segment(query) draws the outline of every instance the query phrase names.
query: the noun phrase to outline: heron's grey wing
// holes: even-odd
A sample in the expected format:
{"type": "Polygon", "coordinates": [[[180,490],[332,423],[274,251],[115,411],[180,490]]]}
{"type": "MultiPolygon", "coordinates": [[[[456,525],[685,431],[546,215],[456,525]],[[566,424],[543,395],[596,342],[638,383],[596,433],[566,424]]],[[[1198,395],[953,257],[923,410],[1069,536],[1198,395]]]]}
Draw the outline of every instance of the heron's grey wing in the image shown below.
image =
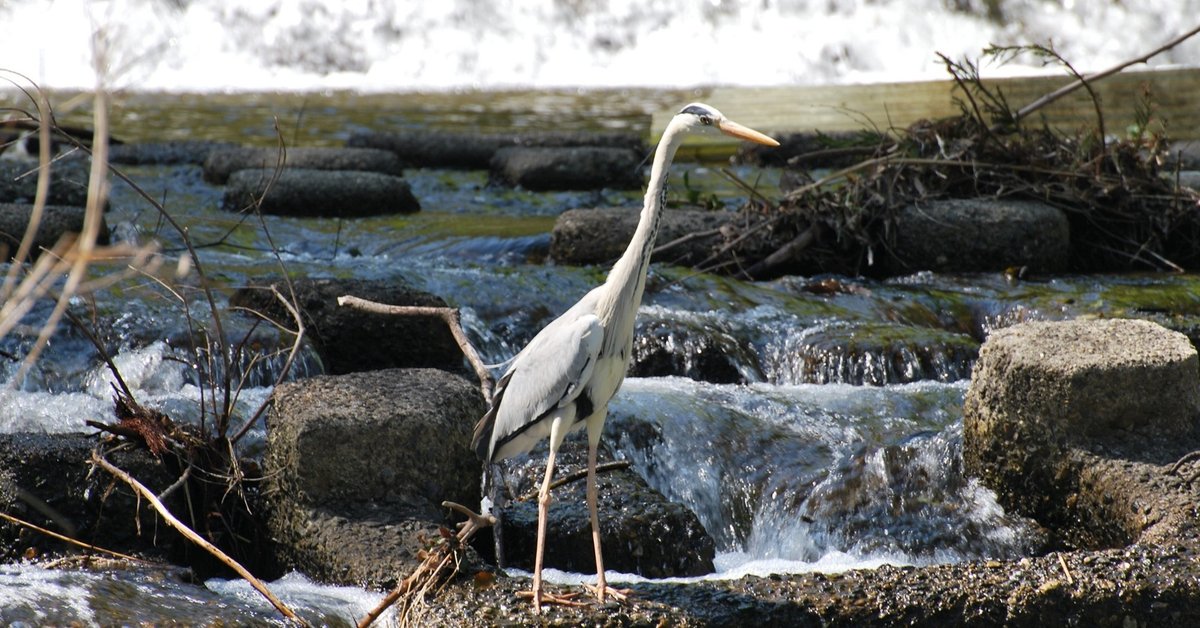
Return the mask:
{"type": "Polygon", "coordinates": [[[598,318],[591,313],[560,317],[543,329],[518,355],[498,384],[491,407],[476,427],[473,446],[482,459],[491,460],[499,446],[535,428],[555,410],[575,401],[591,377],[603,340],[603,328],[598,318]]]}

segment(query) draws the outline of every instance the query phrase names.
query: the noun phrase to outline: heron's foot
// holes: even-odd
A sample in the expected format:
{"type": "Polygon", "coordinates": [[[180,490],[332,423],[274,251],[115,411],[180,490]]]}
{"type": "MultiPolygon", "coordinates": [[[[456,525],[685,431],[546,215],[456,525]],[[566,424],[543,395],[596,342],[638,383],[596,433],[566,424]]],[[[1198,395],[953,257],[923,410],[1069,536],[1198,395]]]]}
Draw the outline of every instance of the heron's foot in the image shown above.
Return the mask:
{"type": "Polygon", "coordinates": [[[622,603],[627,602],[629,597],[633,593],[632,589],[619,589],[605,585],[594,585],[588,584],[584,586],[594,594],[599,602],[603,603],[608,597],[622,603]]]}
{"type": "Polygon", "coordinates": [[[532,600],[535,613],[540,613],[542,604],[558,605],[562,606],[577,607],[587,606],[585,602],[574,599],[579,596],[579,592],[574,592],[562,594],[554,594],[544,591],[539,592],[531,590],[518,592],[517,595],[519,598],[532,600]]]}

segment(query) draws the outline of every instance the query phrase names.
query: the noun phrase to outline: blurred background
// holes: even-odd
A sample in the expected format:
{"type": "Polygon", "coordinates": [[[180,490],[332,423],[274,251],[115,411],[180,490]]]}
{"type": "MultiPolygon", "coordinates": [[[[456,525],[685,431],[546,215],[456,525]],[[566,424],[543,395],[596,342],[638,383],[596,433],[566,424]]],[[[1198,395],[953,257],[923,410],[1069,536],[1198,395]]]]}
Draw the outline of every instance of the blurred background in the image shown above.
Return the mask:
{"type": "MultiPolygon", "coordinates": [[[[103,60],[111,87],[137,91],[376,91],[588,87],[774,86],[865,83],[947,78],[935,54],[974,58],[989,44],[1051,44],[1082,72],[1099,70],[1152,49],[1193,26],[1200,13],[1200,0],[781,0],[127,0],[0,0],[0,67],[22,73],[47,89],[88,89],[95,85],[92,33],[104,33],[103,60]]],[[[1200,64],[1200,39],[1194,39],[1150,61],[1152,67],[1200,64]]],[[[1041,68],[1032,58],[996,68],[984,67],[988,77],[1062,70],[1041,68]]]]}

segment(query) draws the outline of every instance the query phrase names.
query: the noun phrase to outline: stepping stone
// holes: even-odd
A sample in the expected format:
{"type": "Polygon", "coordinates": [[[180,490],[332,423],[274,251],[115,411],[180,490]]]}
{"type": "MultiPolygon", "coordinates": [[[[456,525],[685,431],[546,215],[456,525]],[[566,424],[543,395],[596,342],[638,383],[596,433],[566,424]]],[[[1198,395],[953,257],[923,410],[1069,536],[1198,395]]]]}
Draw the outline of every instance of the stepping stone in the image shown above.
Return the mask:
{"type": "MultiPolygon", "coordinates": [[[[550,247],[550,256],[555,262],[574,265],[610,264],[618,259],[628,245],[640,217],[641,207],[571,209],[560,215],[553,229],[550,247]]],[[[662,214],[656,246],[661,246],[691,233],[711,233],[704,237],[693,238],[681,244],[654,254],[652,261],[689,266],[696,264],[709,257],[724,239],[721,235],[713,232],[733,220],[737,214],[728,212],[685,209],[667,209],[662,214]]]]}
{"type": "Polygon", "coordinates": [[[894,275],[922,270],[957,272],[992,272],[1025,265],[1038,272],[1054,272],[1064,270],[1069,263],[1070,235],[1067,216],[1059,209],[1043,203],[1023,200],[982,198],[978,199],[950,199],[911,205],[901,210],[895,225],[895,240],[891,253],[883,262],[894,275]]]}
{"type": "MultiPolygon", "coordinates": [[[[439,297],[416,289],[399,279],[375,280],[298,278],[291,283],[300,312],[304,319],[307,336],[314,343],[327,371],[332,374],[400,367],[430,367],[467,374],[464,355],[445,322],[439,317],[381,314],[338,305],[339,296],[349,295],[384,304],[403,306],[446,307],[445,301],[439,297]]],[[[239,288],[230,299],[231,305],[259,312],[287,328],[295,328],[291,314],[282,306],[269,288],[273,285],[281,294],[290,295],[289,287],[280,281],[239,288]]]]}
{"type": "MultiPolygon", "coordinates": [[[[36,258],[42,248],[51,249],[63,235],[70,233],[78,234],[82,231],[86,211],[84,207],[47,205],[44,210],[31,253],[31,258],[36,258]]],[[[0,260],[9,261],[16,252],[23,237],[33,210],[33,205],[16,203],[0,203],[0,260]]],[[[102,217],[97,243],[103,245],[109,244],[110,236],[106,221],[102,217]]]]}
{"type": "Polygon", "coordinates": [[[114,164],[133,165],[202,165],[211,153],[217,150],[236,149],[237,145],[230,142],[203,140],[179,140],[175,141],[133,143],[111,146],[109,153],[109,161],[114,164]]]}
{"type": "Polygon", "coordinates": [[[596,147],[511,147],[498,150],[490,161],[490,182],[502,185],[517,186],[534,191],[568,190],[592,190],[605,188],[638,189],[643,183],[639,165],[642,158],[634,151],[622,148],[596,147]]]}
{"type": "MultiPolygon", "coordinates": [[[[65,159],[54,163],[50,168],[51,178],[47,204],[86,207],[88,183],[90,176],[89,161],[84,159],[65,159]]],[[[33,160],[14,160],[2,159],[0,163],[0,202],[34,203],[38,176],[38,163],[33,160]]]]}
{"type": "Polygon", "coordinates": [[[347,146],[377,148],[393,151],[406,166],[414,167],[481,170],[487,169],[495,152],[504,147],[554,147],[589,146],[626,148],[644,156],[648,149],[639,135],[625,132],[604,132],[562,131],[496,134],[473,134],[418,130],[397,132],[360,132],[352,134],[347,142],[347,146]]]}
{"type": "Polygon", "coordinates": [[[419,212],[420,206],[407,181],[399,177],[382,173],[344,170],[322,170],[291,168],[279,172],[278,179],[268,186],[276,173],[274,169],[257,169],[239,170],[233,173],[228,180],[221,207],[228,211],[242,211],[252,207],[257,198],[262,197],[261,208],[263,213],[299,217],[339,217],[348,218],[387,214],[419,212]]]}
{"type": "Polygon", "coordinates": [[[1070,447],[1092,450],[1121,447],[1153,438],[1181,441],[1194,437],[1200,424],[1200,359],[1187,337],[1148,321],[1119,319],[1023,323],[994,332],[982,346],[964,402],[963,457],[966,470],[997,491],[1002,503],[1015,505],[1020,513],[1044,513],[1074,489],[1059,482],[1059,464],[1070,447]]]}
{"type": "Polygon", "coordinates": [[[481,465],[470,446],[473,425],[486,409],[477,384],[437,369],[390,369],[335,376],[320,376],[283,384],[273,391],[264,464],[264,494],[272,496],[268,526],[286,564],[324,582],[388,589],[417,566],[428,541],[439,538],[438,526],[453,527],[453,518],[440,502],[447,499],[474,508],[478,507],[481,465]]]}
{"type": "MultiPolygon", "coordinates": [[[[668,500],[631,469],[625,468],[597,474],[598,497],[597,502],[605,569],[653,578],[699,576],[714,572],[715,543],[694,513],[682,504],[668,500]]],[[[538,510],[536,494],[543,480],[548,446],[543,440],[528,457],[502,461],[505,485],[520,491],[521,499],[513,499],[500,508],[506,565],[532,571],[536,550],[538,510]]],[[[580,573],[596,573],[590,514],[586,506],[586,480],[568,483],[553,490],[547,525],[545,567],[580,573]]],[[[555,477],[560,479],[575,474],[585,474],[587,467],[587,444],[584,432],[577,432],[566,438],[556,458],[555,477]]],[[[602,448],[597,464],[612,463],[611,455],[602,448]]]]}
{"type": "Polygon", "coordinates": [[[207,182],[224,185],[234,171],[249,169],[274,169],[283,156],[285,169],[344,170],[381,173],[399,177],[403,175],[401,164],[395,153],[384,150],[367,148],[305,147],[287,149],[285,155],[281,155],[278,148],[237,147],[211,151],[204,161],[203,177],[207,182]]]}

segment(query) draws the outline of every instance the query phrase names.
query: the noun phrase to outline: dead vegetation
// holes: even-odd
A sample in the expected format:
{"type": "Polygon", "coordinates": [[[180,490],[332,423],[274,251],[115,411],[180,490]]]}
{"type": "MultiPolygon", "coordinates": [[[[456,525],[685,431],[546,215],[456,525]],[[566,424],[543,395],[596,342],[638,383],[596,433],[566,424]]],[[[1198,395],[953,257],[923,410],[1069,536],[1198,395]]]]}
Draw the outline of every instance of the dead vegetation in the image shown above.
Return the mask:
{"type": "MultiPolygon", "coordinates": [[[[76,130],[60,127],[43,91],[22,76],[12,82],[20,87],[34,106],[7,110],[9,116],[38,133],[39,166],[30,173],[38,179],[37,197],[26,235],[7,273],[0,297],[0,336],[13,329],[40,299],[53,298],[56,304],[24,366],[28,368],[65,318],[93,344],[112,376],[114,422],[90,420],[86,423],[103,435],[93,451],[93,464],[112,478],[107,483],[94,474],[103,494],[108,496],[116,484],[122,482],[155,507],[163,521],[202,551],[181,553],[192,566],[205,574],[228,572],[247,578],[286,618],[296,618],[242,563],[259,569],[274,560],[258,514],[257,465],[242,460],[237,445],[268,409],[267,400],[245,415],[236,411],[249,369],[262,358],[248,343],[253,327],[240,337],[226,328],[224,310],[186,228],[179,224],[160,200],[149,195],[106,158],[108,93],[97,89],[94,105],[95,125],[90,137],[77,137],[76,130]],[[140,403],[95,331],[97,318],[84,311],[97,290],[134,277],[144,280],[140,285],[178,303],[191,339],[178,359],[188,366],[202,391],[198,426],[140,403]],[[84,233],[65,239],[50,250],[34,251],[32,245],[49,184],[49,173],[57,160],[72,154],[89,159],[91,171],[84,233]],[[145,245],[97,246],[96,241],[110,176],[129,186],[157,211],[161,222],[185,245],[175,264],[169,264],[156,239],[145,245]],[[114,450],[143,446],[178,478],[157,495],[107,458],[114,450]],[[184,506],[173,514],[164,503],[169,499],[184,506]]],[[[294,340],[284,354],[275,385],[288,375],[305,332],[292,297],[275,294],[292,315],[296,328],[281,331],[294,340]]],[[[59,540],[78,546],[79,542],[68,537],[59,540]]],[[[10,522],[29,527],[28,523],[7,517],[10,522]]],[[[286,156],[281,143],[280,165],[286,156]]]]}
{"type": "MultiPolygon", "coordinates": [[[[258,508],[265,503],[258,487],[261,478],[257,464],[242,459],[238,444],[267,411],[269,398],[248,413],[238,414],[238,399],[256,362],[270,358],[251,346],[256,324],[239,337],[225,321],[227,314],[198,253],[199,247],[162,201],[149,195],[118,167],[108,162],[103,152],[107,102],[97,100],[95,137],[80,137],[77,130],[59,126],[43,93],[34,86],[26,92],[38,103],[39,110],[16,110],[18,120],[39,134],[42,151],[38,203],[43,205],[54,151],[83,153],[93,163],[93,187],[106,190],[108,175],[129,186],[157,211],[159,227],[171,231],[173,239],[182,243],[177,264],[164,264],[166,253],[156,242],[136,250],[128,246],[100,248],[76,237],[38,255],[26,241],[11,267],[0,312],[0,336],[16,324],[37,300],[58,291],[62,317],[91,342],[112,377],[113,421],[86,420],[102,436],[92,453],[92,464],[111,479],[96,478],[105,496],[120,482],[132,490],[158,513],[159,518],[201,552],[183,552],[186,562],[203,576],[228,573],[244,578],[286,618],[301,625],[305,623],[259,579],[263,572],[272,573],[274,557],[258,508]],[[180,357],[202,390],[199,424],[179,420],[138,400],[97,332],[97,317],[67,306],[71,295],[90,295],[94,290],[133,277],[144,280],[141,286],[177,303],[189,333],[180,357]],[[143,447],[178,478],[158,494],[110,460],[114,451],[143,447]],[[35,265],[20,263],[36,257],[35,265]],[[92,250],[76,251],[83,244],[92,250]]],[[[467,542],[482,528],[492,525],[495,520],[448,501],[445,506],[469,516],[456,534],[446,529],[422,551],[423,563],[358,624],[370,625],[395,603],[400,622],[418,626],[422,599],[456,576],[467,542]]],[[[291,328],[258,311],[244,310],[292,339],[276,372],[275,387],[288,377],[306,331],[289,280],[282,292],[272,287],[275,298],[291,318],[291,328]]],[[[349,306],[383,309],[392,314],[439,316],[446,321],[479,376],[483,396],[490,399],[491,377],[460,328],[457,309],[392,307],[343,296],[349,306]]],[[[131,560],[139,560],[45,529],[2,512],[0,518],[70,545],[131,560]]],[[[258,224],[269,243],[271,237],[257,207],[262,195],[244,211],[238,226],[258,224]]],[[[280,139],[275,177],[286,162],[286,149],[280,139]]],[[[89,212],[99,216],[104,197],[89,198],[89,212]]],[[[290,277],[272,241],[271,250],[283,278],[290,277]]],[[[47,323],[42,333],[47,342],[58,327],[56,318],[47,323]]],[[[36,213],[30,222],[30,234],[38,227],[36,213]]]]}
{"type": "Polygon", "coordinates": [[[1200,266],[1200,193],[1178,185],[1171,163],[1165,125],[1154,113],[1154,95],[1147,84],[1137,96],[1138,120],[1118,135],[1105,119],[1103,106],[1090,83],[1150,57],[1200,32],[1200,27],[1139,58],[1092,76],[1083,76],[1046,45],[987,49],[984,55],[1004,59],[1027,53],[1064,67],[1075,80],[1066,87],[1017,109],[999,88],[981,78],[977,63],[942,59],[957,88],[960,116],[939,120],[922,120],[904,129],[879,129],[841,138],[817,137],[818,147],[790,158],[785,178],[786,195],[776,203],[758,197],[740,212],[735,227],[724,229],[722,244],[700,269],[754,279],[790,274],[879,274],[877,261],[891,249],[897,214],[907,205],[943,199],[988,197],[1039,200],[1066,212],[1072,233],[1071,269],[1078,272],[1139,270],[1176,271],[1200,266]],[[1075,89],[1088,90],[1095,113],[1093,125],[1070,133],[1054,130],[1033,115],[1038,109],[1075,89]],[[844,163],[849,157],[859,160],[816,179],[807,168],[816,164],[844,163]]]}

